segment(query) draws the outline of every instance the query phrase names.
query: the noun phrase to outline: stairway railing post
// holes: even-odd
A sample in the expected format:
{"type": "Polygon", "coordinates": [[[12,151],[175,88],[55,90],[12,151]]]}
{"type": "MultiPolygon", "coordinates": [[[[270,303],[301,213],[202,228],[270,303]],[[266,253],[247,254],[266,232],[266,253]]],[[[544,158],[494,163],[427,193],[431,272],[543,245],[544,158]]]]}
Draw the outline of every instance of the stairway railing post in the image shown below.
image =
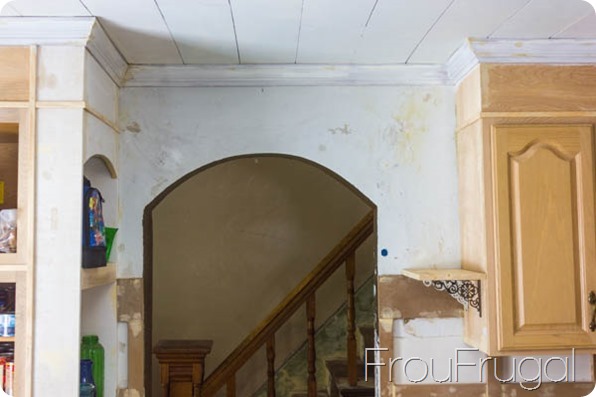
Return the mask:
{"type": "Polygon", "coordinates": [[[160,365],[161,373],[162,397],[181,397],[190,394],[194,397],[201,397],[204,372],[204,363],[206,355],[210,353],[212,345],[212,341],[208,340],[160,340],[155,346],[153,351],[160,365]]]}
{"type": "Polygon", "coordinates": [[[308,377],[307,381],[308,387],[308,397],[316,397],[317,393],[316,370],[316,359],[315,336],[315,320],[316,304],[315,295],[313,292],[308,298],[306,303],[307,319],[307,337],[308,341],[307,362],[308,377]]]}
{"type": "Polygon", "coordinates": [[[357,386],[357,371],[356,360],[357,350],[355,332],[356,327],[355,312],[355,289],[354,284],[356,255],[354,250],[348,255],[346,262],[347,297],[347,353],[348,381],[350,386],[357,386]]]}
{"type": "Polygon", "coordinates": [[[268,397],[275,397],[275,334],[273,334],[267,342],[267,358],[268,368],[267,372],[268,378],[268,388],[267,386],[268,393],[268,397]]]}

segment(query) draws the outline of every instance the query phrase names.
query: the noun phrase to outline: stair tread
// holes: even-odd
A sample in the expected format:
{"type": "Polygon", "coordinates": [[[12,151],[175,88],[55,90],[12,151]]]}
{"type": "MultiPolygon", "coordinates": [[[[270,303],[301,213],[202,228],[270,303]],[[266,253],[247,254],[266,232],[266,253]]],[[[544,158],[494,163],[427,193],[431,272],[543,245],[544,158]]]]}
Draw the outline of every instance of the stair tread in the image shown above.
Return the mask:
{"type": "MultiPolygon", "coordinates": [[[[308,397],[308,392],[304,391],[305,392],[296,392],[291,394],[291,397],[308,397]]],[[[329,397],[329,395],[327,391],[318,391],[317,396],[318,397],[329,397]]]]}
{"type": "MultiPolygon", "coordinates": [[[[346,359],[335,359],[326,361],[326,366],[332,377],[337,380],[348,377],[348,367],[346,359]]],[[[358,379],[364,379],[364,364],[362,361],[358,360],[356,364],[357,368],[358,379]]],[[[374,371],[375,367],[369,365],[367,369],[368,375],[369,380],[374,378],[374,371]]]]}
{"type": "Polygon", "coordinates": [[[374,386],[359,386],[355,387],[339,387],[339,395],[343,397],[371,397],[375,396],[375,390],[374,386]]]}

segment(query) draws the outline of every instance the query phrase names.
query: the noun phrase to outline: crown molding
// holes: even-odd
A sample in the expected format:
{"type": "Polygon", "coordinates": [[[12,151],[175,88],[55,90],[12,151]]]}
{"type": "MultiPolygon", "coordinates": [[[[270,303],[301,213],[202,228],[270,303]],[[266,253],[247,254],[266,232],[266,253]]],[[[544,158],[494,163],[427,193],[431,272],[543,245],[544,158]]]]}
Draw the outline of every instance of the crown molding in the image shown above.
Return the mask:
{"type": "Polygon", "coordinates": [[[547,39],[525,40],[483,39],[467,39],[465,43],[455,52],[445,65],[446,73],[452,84],[456,85],[477,65],[481,63],[520,64],[582,65],[589,64],[596,65],[596,39],[547,39]]]}
{"type": "Polygon", "coordinates": [[[102,28],[96,18],[92,17],[0,17],[0,46],[19,46],[38,45],[43,46],[54,45],[77,46],[85,47],[116,84],[120,86],[125,75],[128,65],[123,57],[102,28]]]}
{"type": "Polygon", "coordinates": [[[301,65],[294,64],[265,65],[178,65],[151,66],[133,65],[129,67],[124,83],[124,87],[246,87],[279,86],[337,86],[341,85],[372,86],[421,85],[443,85],[447,83],[447,76],[443,67],[436,65],[301,65]]]}
{"type": "Polygon", "coordinates": [[[105,31],[97,20],[95,20],[93,26],[87,45],[87,49],[89,52],[97,61],[104,70],[119,87],[122,86],[128,67],[128,64],[123,56],[108,36],[105,31]]]}
{"type": "Polygon", "coordinates": [[[0,17],[0,45],[5,46],[48,45],[86,45],[96,19],[92,17],[0,17]]]}

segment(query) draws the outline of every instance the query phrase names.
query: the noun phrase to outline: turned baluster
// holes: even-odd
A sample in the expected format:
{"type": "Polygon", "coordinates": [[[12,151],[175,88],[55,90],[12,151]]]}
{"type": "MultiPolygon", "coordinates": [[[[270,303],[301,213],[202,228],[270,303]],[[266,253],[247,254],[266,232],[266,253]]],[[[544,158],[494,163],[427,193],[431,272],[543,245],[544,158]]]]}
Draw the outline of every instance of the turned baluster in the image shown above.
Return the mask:
{"type": "Polygon", "coordinates": [[[314,293],[309,296],[306,303],[307,315],[307,338],[308,342],[307,359],[307,366],[308,376],[307,383],[308,397],[315,397],[317,394],[316,369],[315,331],[315,312],[316,306],[315,295],[314,293]]]}
{"type": "Polygon", "coordinates": [[[275,335],[272,335],[270,339],[267,342],[267,366],[268,364],[267,374],[268,378],[267,383],[268,397],[275,397],[275,335]]]}
{"type": "Polygon", "coordinates": [[[347,354],[348,376],[348,381],[350,386],[356,386],[357,382],[357,373],[356,358],[357,350],[355,332],[355,313],[354,290],[355,266],[356,258],[355,251],[352,251],[346,261],[347,296],[347,354]]]}

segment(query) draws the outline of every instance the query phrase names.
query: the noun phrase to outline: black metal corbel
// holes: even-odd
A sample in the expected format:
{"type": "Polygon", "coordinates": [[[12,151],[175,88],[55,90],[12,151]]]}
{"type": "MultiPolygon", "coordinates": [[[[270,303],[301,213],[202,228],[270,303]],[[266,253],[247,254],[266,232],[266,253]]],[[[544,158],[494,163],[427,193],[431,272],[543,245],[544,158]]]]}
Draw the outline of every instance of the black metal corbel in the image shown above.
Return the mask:
{"type": "Polygon", "coordinates": [[[482,318],[481,299],[481,284],[480,280],[475,281],[465,280],[439,280],[429,281],[427,280],[422,283],[427,287],[433,286],[437,291],[446,291],[454,298],[463,305],[466,310],[470,306],[476,309],[482,318]]]}

